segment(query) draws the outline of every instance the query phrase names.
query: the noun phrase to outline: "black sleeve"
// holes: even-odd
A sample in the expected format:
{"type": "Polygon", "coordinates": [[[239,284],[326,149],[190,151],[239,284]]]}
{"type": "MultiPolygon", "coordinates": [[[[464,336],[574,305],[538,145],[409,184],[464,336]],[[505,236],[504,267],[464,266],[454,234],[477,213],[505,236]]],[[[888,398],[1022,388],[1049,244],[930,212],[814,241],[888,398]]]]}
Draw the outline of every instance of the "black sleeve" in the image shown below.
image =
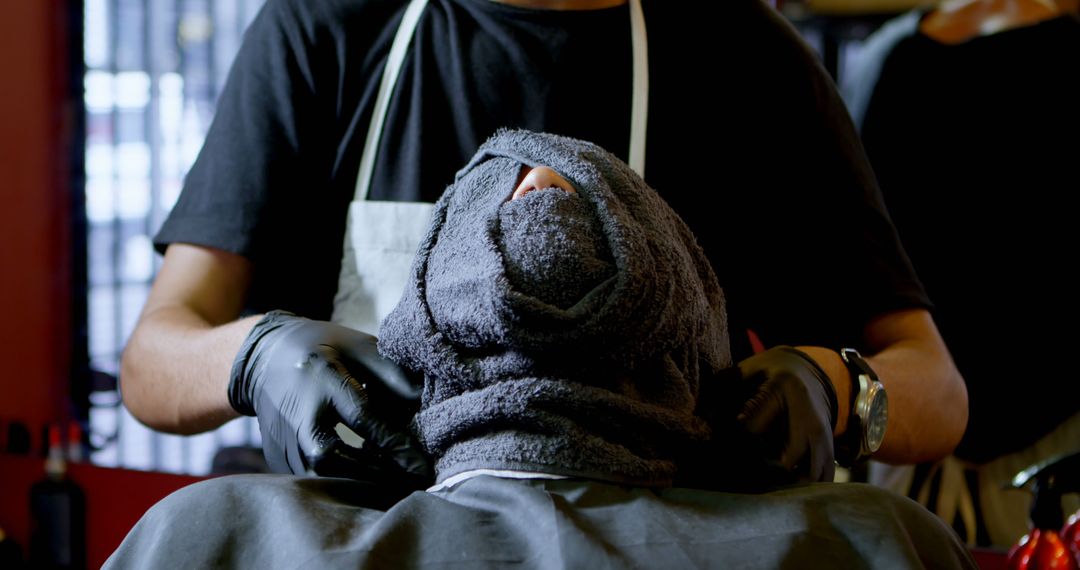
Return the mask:
{"type": "Polygon", "coordinates": [[[927,308],[931,305],[893,226],[860,141],[831,78],[792,28],[759,2],[749,2],[753,10],[766,12],[746,15],[740,22],[765,22],[744,33],[753,60],[736,67],[744,94],[735,96],[736,114],[722,127],[739,137],[728,162],[745,174],[732,181],[739,196],[725,222],[739,234],[719,234],[728,241],[706,248],[718,252],[717,269],[728,296],[733,321],[756,331],[766,344],[813,344],[835,348],[861,344],[864,326],[875,316],[900,308],[927,308]]]}
{"type": "Polygon", "coordinates": [[[248,29],[225,86],[203,148],[187,176],[181,196],[154,240],[160,252],[170,243],[181,242],[219,249],[245,256],[253,262],[255,274],[248,299],[251,310],[284,308],[315,317],[328,314],[339,264],[345,209],[339,197],[332,196],[329,172],[333,155],[332,130],[334,105],[320,96],[316,79],[327,64],[318,60],[319,40],[303,3],[289,0],[269,0],[248,29]]]}
{"type": "Polygon", "coordinates": [[[872,317],[896,309],[915,307],[930,308],[930,302],[895,229],[867,157],[850,118],[833,82],[820,67],[816,67],[817,116],[821,122],[808,128],[806,133],[813,138],[805,143],[810,152],[810,162],[819,165],[821,178],[836,189],[835,204],[824,198],[823,223],[833,224],[833,228],[821,230],[828,235],[832,234],[838,242],[837,250],[822,252],[845,281],[839,285],[843,297],[853,300],[853,316],[863,325],[872,317]]]}

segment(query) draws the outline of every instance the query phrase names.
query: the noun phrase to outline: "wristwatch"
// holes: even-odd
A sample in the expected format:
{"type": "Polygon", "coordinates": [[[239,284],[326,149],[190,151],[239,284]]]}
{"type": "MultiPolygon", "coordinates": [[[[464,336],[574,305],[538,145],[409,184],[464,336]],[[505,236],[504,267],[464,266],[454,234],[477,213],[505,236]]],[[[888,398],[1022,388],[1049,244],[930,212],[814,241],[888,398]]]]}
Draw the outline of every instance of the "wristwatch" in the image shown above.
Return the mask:
{"type": "Polygon", "coordinates": [[[843,348],[839,352],[849,371],[852,381],[850,409],[846,432],[836,439],[835,454],[837,463],[843,466],[850,466],[864,461],[880,448],[886,430],[888,415],[888,398],[885,388],[875,373],[857,351],[851,348],[843,348]]]}

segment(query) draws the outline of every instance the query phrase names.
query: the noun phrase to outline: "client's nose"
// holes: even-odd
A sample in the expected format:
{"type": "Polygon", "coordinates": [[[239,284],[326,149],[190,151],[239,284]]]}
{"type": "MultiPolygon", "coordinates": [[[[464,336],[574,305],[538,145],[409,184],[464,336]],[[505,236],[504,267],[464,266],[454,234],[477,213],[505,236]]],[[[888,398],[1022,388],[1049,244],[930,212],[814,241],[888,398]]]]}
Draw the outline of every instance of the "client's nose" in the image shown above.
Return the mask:
{"type": "Polygon", "coordinates": [[[551,188],[557,188],[570,193],[576,193],[576,191],[570,183],[556,172],[550,168],[545,166],[539,166],[534,168],[523,167],[522,172],[523,176],[517,187],[513,193],[511,200],[517,199],[534,190],[541,190],[551,188]]]}

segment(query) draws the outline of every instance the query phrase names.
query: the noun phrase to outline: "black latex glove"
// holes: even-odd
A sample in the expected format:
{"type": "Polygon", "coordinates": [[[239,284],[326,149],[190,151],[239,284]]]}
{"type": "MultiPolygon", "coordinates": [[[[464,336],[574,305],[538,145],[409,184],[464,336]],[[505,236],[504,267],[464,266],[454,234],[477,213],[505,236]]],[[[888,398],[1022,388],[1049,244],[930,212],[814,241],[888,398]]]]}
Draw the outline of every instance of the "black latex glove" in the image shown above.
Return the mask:
{"type": "Polygon", "coordinates": [[[679,470],[675,483],[679,486],[729,492],[762,492],[793,484],[832,480],[834,473],[833,431],[837,409],[835,390],[823,370],[805,354],[791,347],[776,347],[743,360],[737,365],[702,378],[695,413],[709,424],[712,434],[708,440],[688,443],[685,447],[677,450],[679,470]]]}
{"type": "Polygon", "coordinates": [[[832,481],[835,472],[833,438],[837,414],[837,395],[825,371],[805,353],[788,346],[779,346],[747,358],[738,364],[740,387],[747,396],[735,419],[736,426],[745,432],[753,453],[768,466],[775,484],[832,481]]]}
{"type": "Polygon", "coordinates": [[[247,337],[233,365],[229,388],[229,402],[241,414],[257,416],[263,440],[263,451],[270,468],[276,472],[346,477],[420,489],[433,479],[430,462],[412,436],[408,426],[418,408],[420,388],[406,376],[404,371],[378,354],[375,337],[328,322],[311,320],[282,311],[272,311],[257,323],[247,337]],[[365,440],[360,448],[347,445],[334,430],[339,421],[365,440]]]}

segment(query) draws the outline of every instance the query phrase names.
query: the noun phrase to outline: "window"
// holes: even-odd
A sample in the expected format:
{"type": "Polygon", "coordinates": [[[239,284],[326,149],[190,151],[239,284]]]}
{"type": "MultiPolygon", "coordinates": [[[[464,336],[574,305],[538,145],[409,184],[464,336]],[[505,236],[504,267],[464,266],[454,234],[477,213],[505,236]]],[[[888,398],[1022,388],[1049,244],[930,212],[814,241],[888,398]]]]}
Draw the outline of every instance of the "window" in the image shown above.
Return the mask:
{"type": "MultiPolygon", "coordinates": [[[[183,178],[199,151],[214,111],[216,99],[245,30],[264,0],[85,0],[84,25],[86,137],[86,202],[88,257],[88,331],[91,368],[115,377],[119,372],[119,355],[134,326],[160,262],[150,240],[179,195],[183,178]]],[[[223,445],[258,444],[258,426],[251,417],[235,421],[212,433],[186,438],[156,433],[138,423],[124,408],[115,389],[90,394],[91,461],[101,465],[201,474],[209,472],[214,452],[223,445]]]]}

